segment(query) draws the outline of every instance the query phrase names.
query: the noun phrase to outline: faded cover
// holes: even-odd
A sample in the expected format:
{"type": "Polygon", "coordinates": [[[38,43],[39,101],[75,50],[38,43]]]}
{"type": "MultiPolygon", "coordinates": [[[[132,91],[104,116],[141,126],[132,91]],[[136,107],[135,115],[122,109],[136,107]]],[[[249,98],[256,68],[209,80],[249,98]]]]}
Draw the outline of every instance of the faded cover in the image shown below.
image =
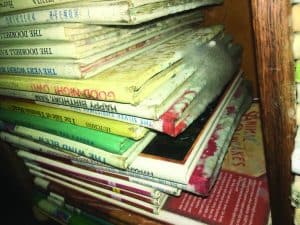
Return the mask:
{"type": "Polygon", "coordinates": [[[191,29],[183,34],[176,37],[143,54],[138,55],[128,60],[102,72],[90,78],[82,80],[66,79],[39,77],[27,77],[11,75],[4,75],[0,76],[0,86],[4,88],[33,91],[68,96],[78,97],[108,101],[112,101],[137,104],[162,84],[167,81],[180,70],[181,61],[185,54],[185,50],[190,47],[196,47],[211,40],[223,31],[223,26],[211,26],[213,27],[191,29]]]}
{"type": "Polygon", "coordinates": [[[232,139],[229,147],[228,152],[224,160],[223,169],[236,172],[255,177],[258,177],[266,173],[263,142],[259,104],[254,102],[249,109],[243,116],[239,126],[235,132],[232,139]]]}
{"type": "Polygon", "coordinates": [[[250,106],[251,98],[249,91],[244,85],[240,87],[238,91],[235,94],[231,102],[226,108],[225,112],[220,119],[220,120],[206,147],[198,161],[198,162],[190,178],[187,186],[184,190],[194,193],[202,195],[208,195],[212,188],[215,183],[221,169],[224,157],[228,150],[228,147],[234,131],[238,125],[239,122],[242,115],[250,106]]]}

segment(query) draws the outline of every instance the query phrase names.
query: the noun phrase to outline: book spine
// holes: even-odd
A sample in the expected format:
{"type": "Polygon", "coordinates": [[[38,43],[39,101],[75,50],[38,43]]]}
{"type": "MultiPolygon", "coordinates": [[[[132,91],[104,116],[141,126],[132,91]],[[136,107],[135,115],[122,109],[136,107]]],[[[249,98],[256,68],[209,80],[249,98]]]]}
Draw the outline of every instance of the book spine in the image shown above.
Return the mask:
{"type": "MultiPolygon", "coordinates": [[[[88,184],[96,186],[101,188],[101,189],[116,193],[122,195],[137,199],[138,200],[143,201],[147,203],[155,205],[159,205],[161,204],[160,200],[162,199],[160,198],[156,198],[156,199],[149,197],[149,195],[138,194],[138,192],[132,192],[138,190],[137,188],[133,190],[133,188],[131,191],[131,187],[125,186],[126,190],[116,186],[121,186],[123,185],[113,183],[109,180],[104,180],[96,178],[92,178],[85,175],[72,172],[60,169],[58,169],[54,167],[48,167],[46,166],[33,164],[29,162],[25,162],[25,165],[30,169],[62,179],[69,181],[74,183],[74,180],[76,183],[76,180],[84,182],[88,184]]],[[[140,192],[144,192],[142,189],[140,192]]],[[[163,195],[162,193],[160,197],[163,195]]]]}
{"type": "Polygon", "coordinates": [[[138,194],[154,198],[160,198],[162,193],[152,188],[137,184],[134,184],[129,181],[117,178],[118,177],[112,177],[77,167],[55,160],[34,154],[27,151],[21,150],[16,151],[18,155],[25,160],[28,160],[35,163],[41,164],[50,168],[54,168],[59,169],[63,171],[67,171],[71,173],[76,174],[82,175],[91,179],[91,180],[96,179],[103,184],[117,187],[118,188],[137,193],[138,194]]]}
{"type": "Polygon", "coordinates": [[[107,133],[73,125],[68,123],[64,123],[35,116],[13,111],[3,110],[0,107],[0,119],[1,129],[7,130],[11,133],[14,129],[14,125],[19,125],[42,131],[52,134],[70,139],[75,141],[96,147],[105,149],[105,150],[116,154],[120,154],[124,152],[130,148],[135,142],[131,139],[107,133]],[[107,140],[104,143],[103,140],[107,140]]]}
{"type": "MultiPolygon", "coordinates": [[[[69,42],[60,42],[56,43],[46,43],[48,44],[41,43],[37,43],[30,45],[23,45],[5,46],[1,46],[0,53],[0,58],[40,58],[71,58],[78,59],[80,56],[76,48],[73,43],[69,42]]],[[[49,65],[51,62],[50,60],[49,65]]]]}
{"type": "Polygon", "coordinates": [[[295,81],[298,83],[300,83],[300,60],[296,60],[295,63],[295,81]]]}
{"type": "Polygon", "coordinates": [[[296,4],[292,6],[292,14],[291,12],[292,18],[292,27],[294,32],[299,32],[300,30],[300,4],[296,4]]]}
{"type": "Polygon", "coordinates": [[[293,37],[292,50],[294,59],[300,59],[300,33],[294,33],[293,37]]]}
{"type": "Polygon", "coordinates": [[[94,148],[88,147],[87,149],[83,149],[79,147],[70,145],[69,143],[58,143],[57,140],[53,140],[49,138],[47,140],[47,135],[43,137],[31,135],[32,136],[21,137],[7,133],[8,132],[0,131],[0,137],[1,139],[10,143],[26,148],[44,152],[55,152],[56,155],[61,155],[60,152],[72,153],[76,155],[88,158],[95,161],[101,162],[120,168],[124,168],[128,167],[126,160],[118,155],[115,155],[105,151],[98,148],[94,148]],[[42,139],[44,143],[45,140],[59,146],[60,148],[46,145],[41,142],[36,143],[35,141],[39,141],[42,139]],[[33,139],[27,139],[31,137],[33,139]]]}
{"type": "Polygon", "coordinates": [[[189,180],[188,185],[184,189],[184,190],[200,195],[207,196],[211,190],[211,188],[214,184],[220,171],[226,153],[234,132],[237,127],[239,122],[242,115],[249,107],[251,103],[251,96],[247,93],[243,93],[244,97],[236,99],[237,100],[235,103],[228,106],[226,108],[227,113],[223,115],[219,122],[217,126],[220,129],[216,129],[213,134],[213,138],[210,139],[204,152],[198,159],[198,163],[193,172],[189,180]]]}
{"type": "Polygon", "coordinates": [[[82,79],[83,75],[78,64],[74,63],[69,63],[61,64],[63,63],[53,62],[49,63],[49,61],[35,60],[25,60],[21,59],[17,61],[13,59],[2,59],[0,63],[0,74],[8,74],[24,76],[30,75],[31,76],[37,76],[56,77],[67,78],[82,79]]]}
{"type": "Polygon", "coordinates": [[[163,132],[164,122],[165,121],[159,120],[154,120],[138,117],[135,116],[122,114],[109,112],[105,112],[97,110],[87,109],[70,106],[61,105],[36,101],[36,103],[42,105],[51,107],[56,108],[72,111],[100,117],[114,120],[128,123],[133,124],[144,127],[153,129],[154,130],[163,132]]]}
{"type": "Polygon", "coordinates": [[[122,122],[95,116],[88,115],[81,113],[64,110],[60,109],[52,108],[28,102],[15,100],[2,100],[0,103],[0,107],[4,109],[19,112],[25,113],[30,115],[34,115],[62,122],[69,123],[75,125],[92,129],[97,130],[108,133],[122,136],[130,138],[137,140],[145,136],[148,130],[142,127],[122,122]]]}
{"type": "Polygon", "coordinates": [[[113,4],[98,3],[90,5],[74,6],[68,6],[64,5],[63,7],[50,9],[42,8],[35,10],[23,12],[17,12],[13,14],[4,15],[0,16],[0,26],[15,26],[36,24],[47,23],[53,23],[64,22],[68,23],[72,22],[87,23],[119,23],[123,22],[130,21],[130,18],[127,11],[128,9],[128,4],[123,2],[119,3],[113,4]]]}
{"type": "Polygon", "coordinates": [[[57,27],[51,26],[47,27],[43,26],[35,26],[29,27],[26,26],[22,27],[17,27],[14,29],[2,29],[0,32],[0,42],[8,42],[15,43],[15,41],[22,41],[43,40],[52,40],[50,39],[59,40],[66,40],[68,39],[66,35],[65,30],[62,26],[55,26],[57,27]]]}
{"type": "Polygon", "coordinates": [[[38,102],[43,102],[53,104],[63,105],[73,107],[83,108],[85,109],[96,110],[104,112],[116,113],[136,116],[152,119],[156,118],[156,105],[137,105],[135,106],[130,104],[114,102],[109,102],[105,101],[88,99],[57,95],[36,92],[8,89],[0,88],[0,95],[11,97],[23,98],[25,99],[32,100],[38,102]]]}
{"type": "Polygon", "coordinates": [[[55,5],[63,3],[71,2],[77,0],[50,0],[46,1],[34,0],[24,0],[20,1],[16,0],[1,0],[0,3],[0,13],[4,13],[7,12],[20,10],[24,9],[28,9],[46,6],[55,5]]]}
{"type": "Polygon", "coordinates": [[[99,187],[82,182],[81,181],[70,178],[64,177],[66,176],[56,177],[51,175],[51,176],[44,173],[42,173],[32,169],[29,169],[29,172],[34,176],[42,177],[42,178],[58,183],[62,184],[68,187],[73,187],[75,188],[73,189],[90,191],[105,199],[112,199],[110,200],[111,202],[113,198],[116,202],[120,202],[119,204],[129,205],[140,208],[142,210],[143,210],[157,214],[158,214],[158,211],[157,206],[148,203],[129,197],[113,192],[102,189],[99,187]],[[61,177],[67,178],[66,180],[61,177]]]}

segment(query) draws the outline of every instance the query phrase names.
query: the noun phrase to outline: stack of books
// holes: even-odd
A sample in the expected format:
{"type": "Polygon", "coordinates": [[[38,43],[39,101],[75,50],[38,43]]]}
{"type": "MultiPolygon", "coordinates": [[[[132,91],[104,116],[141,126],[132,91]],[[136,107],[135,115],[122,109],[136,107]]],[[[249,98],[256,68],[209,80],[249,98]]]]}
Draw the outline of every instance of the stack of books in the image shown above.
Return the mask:
{"type": "Polygon", "coordinates": [[[299,190],[300,192],[299,186],[300,164],[299,160],[300,156],[300,145],[299,147],[300,135],[299,127],[300,123],[300,19],[299,15],[300,11],[300,2],[296,0],[292,1],[292,9],[291,13],[292,23],[292,29],[293,33],[292,37],[293,45],[293,55],[295,63],[295,80],[297,93],[296,94],[296,115],[297,131],[295,139],[295,144],[293,152],[291,157],[292,171],[295,175],[295,178],[292,184],[291,193],[292,204],[295,208],[294,224],[299,225],[300,223],[300,205],[298,204],[299,196],[299,190]]]}
{"type": "MultiPolygon", "coordinates": [[[[212,195],[226,205],[230,200],[212,190],[218,178],[222,188],[228,189],[229,180],[241,179],[239,175],[221,172],[221,167],[231,139],[243,113],[248,109],[251,103],[250,89],[240,68],[242,50],[224,30],[222,25],[206,27],[199,26],[203,16],[197,7],[220,3],[220,0],[192,0],[160,1],[156,0],[80,1],[60,0],[41,6],[29,1],[22,3],[11,1],[1,5],[0,26],[0,74],[0,101],[1,138],[15,147],[17,155],[22,158],[32,176],[37,189],[48,197],[36,197],[37,206],[50,214],[69,205],[74,209],[90,213],[85,219],[94,217],[115,223],[130,223],[143,224],[141,222],[182,224],[186,223],[201,224],[216,221],[220,224],[226,224],[227,219],[231,216],[233,224],[239,224],[240,217],[225,215],[209,217],[210,221],[188,213],[181,213],[180,210],[190,212],[197,209],[187,209],[197,204],[207,209],[210,203],[214,209],[215,200],[209,203],[202,196],[212,195]],[[44,209],[52,207],[53,211],[44,209]]],[[[244,223],[253,224],[253,217],[246,217],[244,223]]],[[[261,206],[253,205],[254,212],[261,206]]],[[[231,215],[238,215],[232,208],[231,215]]],[[[236,207],[240,202],[231,203],[236,207]]],[[[251,202],[250,197],[245,204],[251,202]]],[[[235,185],[230,185],[231,191],[235,185]]],[[[239,215],[245,212],[240,210],[239,215]]]]}

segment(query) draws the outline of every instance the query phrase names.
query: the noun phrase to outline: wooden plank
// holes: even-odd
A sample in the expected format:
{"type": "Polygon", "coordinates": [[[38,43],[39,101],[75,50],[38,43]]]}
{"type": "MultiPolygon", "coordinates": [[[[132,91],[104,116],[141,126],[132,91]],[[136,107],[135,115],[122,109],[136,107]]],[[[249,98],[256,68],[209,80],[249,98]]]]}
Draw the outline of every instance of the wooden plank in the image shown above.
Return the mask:
{"type": "Polygon", "coordinates": [[[273,225],[288,225],[293,224],[293,210],[291,206],[290,197],[291,192],[290,188],[292,180],[290,158],[294,145],[294,139],[296,130],[295,113],[295,89],[290,36],[291,33],[289,25],[290,5],[289,1],[277,0],[251,0],[252,8],[254,35],[256,46],[256,51],[259,91],[260,95],[262,112],[262,118],[265,146],[265,153],[267,165],[267,171],[269,182],[272,217],[273,225]]]}

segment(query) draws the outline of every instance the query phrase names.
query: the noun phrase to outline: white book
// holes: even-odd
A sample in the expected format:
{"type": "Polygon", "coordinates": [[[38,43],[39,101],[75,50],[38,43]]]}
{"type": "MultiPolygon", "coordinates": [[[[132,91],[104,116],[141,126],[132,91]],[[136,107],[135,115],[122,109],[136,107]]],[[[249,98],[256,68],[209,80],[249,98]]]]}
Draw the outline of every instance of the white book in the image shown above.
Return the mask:
{"type": "Polygon", "coordinates": [[[119,0],[117,1],[79,1],[72,3],[60,4],[53,7],[47,7],[37,8],[33,10],[17,11],[10,14],[0,15],[0,26],[15,26],[35,24],[45,23],[74,22],[101,24],[137,24],[168,15],[192,9],[202,6],[215,4],[223,2],[220,0],[197,0],[187,1],[183,0],[169,1],[149,1],[145,4],[147,2],[132,1],[119,0]]]}

